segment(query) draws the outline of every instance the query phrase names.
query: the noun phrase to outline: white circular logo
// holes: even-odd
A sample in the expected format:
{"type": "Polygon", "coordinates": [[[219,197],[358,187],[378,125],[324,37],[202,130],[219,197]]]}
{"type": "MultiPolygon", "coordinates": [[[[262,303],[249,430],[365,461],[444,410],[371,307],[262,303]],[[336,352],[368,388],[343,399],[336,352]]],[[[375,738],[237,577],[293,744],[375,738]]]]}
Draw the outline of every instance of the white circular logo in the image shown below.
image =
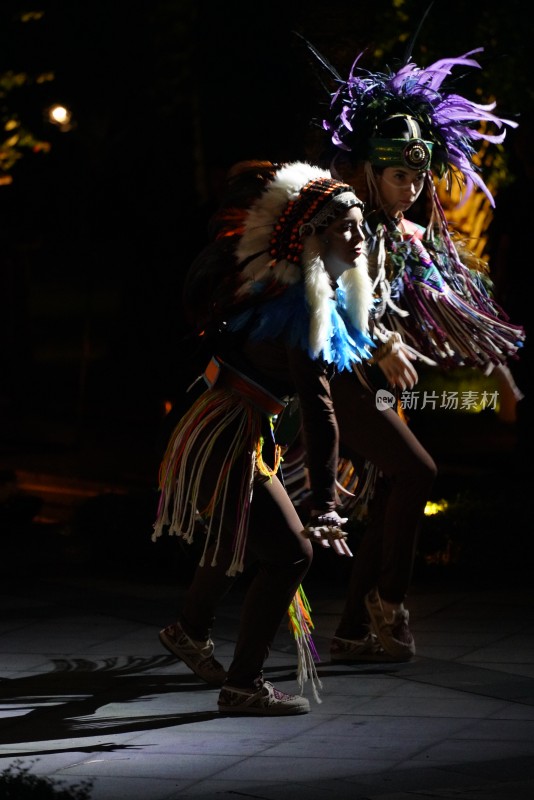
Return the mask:
{"type": "Polygon", "coordinates": [[[375,400],[376,408],[382,412],[388,408],[394,408],[396,403],[395,397],[389,390],[381,389],[376,392],[375,400]]]}

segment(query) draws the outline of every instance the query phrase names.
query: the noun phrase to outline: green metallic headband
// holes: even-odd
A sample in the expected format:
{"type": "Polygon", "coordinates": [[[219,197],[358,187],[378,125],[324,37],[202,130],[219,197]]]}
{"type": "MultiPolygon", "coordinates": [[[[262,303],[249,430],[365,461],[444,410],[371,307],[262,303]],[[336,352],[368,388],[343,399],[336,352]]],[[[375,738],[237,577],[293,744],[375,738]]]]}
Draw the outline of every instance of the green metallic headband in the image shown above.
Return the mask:
{"type": "Polygon", "coordinates": [[[430,167],[433,143],[419,138],[415,138],[410,140],[400,139],[372,138],[369,142],[369,160],[374,166],[387,167],[401,166],[419,170],[426,170],[430,167]]]}

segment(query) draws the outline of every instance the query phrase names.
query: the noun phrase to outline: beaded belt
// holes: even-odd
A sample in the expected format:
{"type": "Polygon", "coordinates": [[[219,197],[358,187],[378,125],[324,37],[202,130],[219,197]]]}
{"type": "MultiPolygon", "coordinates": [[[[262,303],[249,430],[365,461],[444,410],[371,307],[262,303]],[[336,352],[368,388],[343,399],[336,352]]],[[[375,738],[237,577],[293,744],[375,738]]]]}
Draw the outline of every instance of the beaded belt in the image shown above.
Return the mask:
{"type": "Polygon", "coordinates": [[[271,416],[279,415],[286,406],[288,402],[278,398],[251,379],[219,358],[214,356],[207,365],[203,377],[210,389],[216,383],[220,386],[235,392],[247,400],[261,411],[271,416]]]}

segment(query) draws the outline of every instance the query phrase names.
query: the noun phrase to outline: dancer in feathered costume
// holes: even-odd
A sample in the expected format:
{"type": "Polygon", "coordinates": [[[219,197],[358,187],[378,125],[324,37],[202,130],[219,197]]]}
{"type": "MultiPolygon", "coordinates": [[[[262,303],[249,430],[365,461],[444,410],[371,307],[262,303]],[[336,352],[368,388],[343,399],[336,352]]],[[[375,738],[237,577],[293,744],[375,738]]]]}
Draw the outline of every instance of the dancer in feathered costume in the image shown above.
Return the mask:
{"type": "Polygon", "coordinates": [[[517,354],[525,335],[521,326],[512,324],[491,296],[485,271],[453,239],[435,189],[435,180],[458,181],[468,193],[480,189],[493,202],[474,160],[474,143],[483,140],[494,143],[504,140],[504,127],[516,124],[495,116],[493,106],[473,103],[452,90],[449,79],[455,67],[478,67],[472,52],[458,58],[443,59],[422,70],[408,57],[397,72],[371,72],[361,68],[362,54],[357,57],[346,80],[307,42],[332,85],[329,108],[321,123],[328,141],[318,160],[366,200],[369,264],[376,300],[371,316],[370,333],[378,346],[372,360],[333,377],[331,391],[339,426],[342,457],[338,474],[341,483],[356,495],[344,500],[345,514],[360,513],[360,503],[366,508],[365,529],[354,560],[345,606],[330,647],[331,659],[347,663],[383,660],[410,660],[417,650],[404,603],[409,590],[421,521],[436,473],[436,465],[394,408],[376,404],[376,391],[386,388],[395,393],[412,389],[418,380],[416,362],[443,368],[470,366],[488,373],[495,369],[505,369],[506,361],[517,354]],[[426,197],[430,211],[427,224],[421,227],[403,216],[419,197],[426,197]],[[498,128],[498,134],[478,130],[481,124],[498,128]]]}
{"type": "Polygon", "coordinates": [[[187,664],[203,681],[221,685],[219,708],[226,713],[269,715],[302,713],[310,710],[307,699],[280,692],[263,679],[262,668],[276,631],[289,608],[299,650],[299,684],[311,675],[314,691],[317,685],[308,604],[299,588],[313,558],[310,539],[317,540],[340,555],[351,556],[337,511],[336,476],[339,443],[329,386],[333,374],[348,370],[370,356],[373,345],[366,332],[373,298],[363,240],[363,207],[351,187],[317,166],[299,162],[273,168],[262,192],[239,219],[239,229],[224,227],[230,243],[227,273],[215,280],[211,266],[221,270],[221,251],[208,248],[195,264],[187,283],[187,298],[201,298],[211,274],[211,295],[200,303],[202,322],[209,326],[213,355],[204,372],[203,390],[179,422],[171,438],[160,471],[161,498],[153,538],[167,531],[191,542],[200,518],[205,521],[205,539],[202,556],[177,622],[159,632],[163,645],[187,664]],[[292,397],[299,397],[307,440],[314,510],[306,529],[277,474],[284,442],[276,439],[276,423],[292,397]],[[254,560],[256,567],[246,593],[234,657],[227,673],[214,656],[210,634],[218,603],[239,573],[254,560]]]}

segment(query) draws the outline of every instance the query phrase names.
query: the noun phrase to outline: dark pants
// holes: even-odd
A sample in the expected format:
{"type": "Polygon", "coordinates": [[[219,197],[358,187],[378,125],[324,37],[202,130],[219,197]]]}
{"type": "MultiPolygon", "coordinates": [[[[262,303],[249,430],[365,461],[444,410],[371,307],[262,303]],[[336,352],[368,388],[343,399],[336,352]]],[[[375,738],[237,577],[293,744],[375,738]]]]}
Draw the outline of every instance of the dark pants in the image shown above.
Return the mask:
{"type": "MultiPolygon", "coordinates": [[[[261,682],[263,665],[268,655],[275,635],[288,610],[290,603],[312,562],[312,545],[302,534],[303,525],[281,482],[276,476],[271,479],[259,476],[254,483],[246,556],[247,566],[254,564],[254,573],[246,591],[234,657],[228,672],[228,685],[244,688],[257,688],[261,682]]],[[[236,511],[242,504],[241,469],[236,464],[228,495],[225,526],[219,548],[216,565],[212,566],[215,543],[207,551],[204,566],[198,567],[188,590],[180,619],[185,630],[193,639],[204,640],[208,637],[215,618],[217,606],[235,580],[225,574],[232,559],[232,545],[235,528],[234,523],[236,511]]],[[[218,475],[216,453],[212,460],[214,474],[218,475]]],[[[222,439],[217,447],[225,447],[222,439]]]]}
{"type": "Polygon", "coordinates": [[[370,517],[362,540],[354,559],[345,607],[335,635],[349,639],[360,638],[368,618],[363,598],[375,586],[383,599],[393,603],[400,603],[404,600],[411,581],[417,541],[423,513],[437,470],[435,463],[403,420],[392,409],[380,410],[376,408],[374,394],[361,387],[355,375],[343,371],[332,380],[331,387],[342,446],[356,466],[369,459],[381,472],[370,507],[370,517]]]}

